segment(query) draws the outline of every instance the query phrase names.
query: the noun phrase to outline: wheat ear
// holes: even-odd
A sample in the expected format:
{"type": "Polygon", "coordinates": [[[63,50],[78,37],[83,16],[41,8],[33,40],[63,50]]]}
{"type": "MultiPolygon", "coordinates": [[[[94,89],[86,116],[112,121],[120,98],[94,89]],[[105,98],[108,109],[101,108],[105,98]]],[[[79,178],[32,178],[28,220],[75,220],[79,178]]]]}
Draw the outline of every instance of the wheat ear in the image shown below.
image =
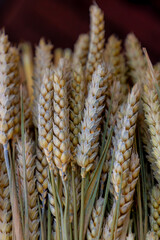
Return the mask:
{"type": "Polygon", "coordinates": [[[160,191],[159,186],[154,186],[152,190],[151,197],[151,205],[150,203],[151,213],[150,218],[151,230],[156,234],[154,235],[158,237],[159,240],[160,236],[160,191]]]}
{"type": "Polygon", "coordinates": [[[34,65],[34,97],[32,113],[33,113],[33,121],[34,125],[38,128],[38,106],[40,91],[41,85],[46,68],[50,68],[53,55],[52,55],[51,51],[53,47],[54,46],[50,43],[47,44],[43,38],[41,38],[39,44],[36,48],[35,58],[34,65]]]}
{"type": "Polygon", "coordinates": [[[54,66],[57,67],[60,59],[63,57],[63,49],[61,48],[56,48],[54,51],[54,66]]]}
{"type": "Polygon", "coordinates": [[[89,223],[89,226],[87,230],[87,235],[86,239],[89,240],[91,240],[96,239],[99,229],[100,218],[102,213],[104,199],[101,197],[96,201],[95,208],[93,208],[91,216],[89,223]]]}
{"type": "Polygon", "coordinates": [[[32,127],[33,123],[32,122],[32,114],[30,104],[30,98],[28,94],[27,87],[25,86],[23,86],[23,99],[24,115],[24,128],[26,129],[30,129],[28,128],[32,127]]]}
{"type": "Polygon", "coordinates": [[[79,144],[77,147],[77,163],[82,169],[82,177],[85,177],[86,173],[90,170],[98,153],[98,151],[99,143],[98,143],[100,131],[101,115],[104,108],[105,94],[107,86],[107,72],[104,64],[100,65],[98,65],[97,69],[94,73],[93,75],[85,105],[84,115],[81,127],[81,132],[79,136],[79,144]]]}
{"type": "Polygon", "coordinates": [[[4,32],[0,32],[0,55],[1,59],[0,74],[0,141],[3,145],[4,144],[13,137],[13,133],[17,132],[17,118],[15,114],[19,114],[19,106],[17,110],[17,99],[19,99],[19,95],[16,96],[17,91],[17,87],[16,82],[18,77],[16,76],[17,64],[17,60],[16,56],[14,54],[14,49],[10,47],[10,43],[7,36],[4,32]]]}
{"type": "Polygon", "coordinates": [[[126,70],[124,54],[122,52],[121,40],[120,40],[115,36],[113,35],[109,37],[108,42],[105,49],[104,54],[105,61],[111,66],[112,70],[113,78],[114,76],[115,80],[120,81],[121,85],[121,87],[124,93],[126,90],[126,79],[127,81],[126,74],[126,70]]]}
{"type": "MultiPolygon", "coordinates": [[[[123,232],[123,228],[125,227],[125,221],[127,217],[130,212],[131,206],[133,201],[133,197],[138,179],[140,168],[138,154],[137,154],[133,152],[131,156],[129,167],[128,181],[126,186],[122,189],[122,192],[120,198],[120,205],[118,217],[117,226],[116,232],[114,228],[114,238],[117,240],[118,240],[120,236],[123,232]]],[[[116,196],[116,200],[114,203],[112,208],[111,213],[108,217],[103,231],[103,236],[104,240],[110,239],[111,235],[111,231],[113,218],[114,215],[116,210],[115,211],[116,201],[118,200],[116,196]]]]}
{"type": "Polygon", "coordinates": [[[128,69],[129,69],[128,73],[134,83],[138,82],[143,83],[145,77],[146,63],[145,59],[142,52],[141,46],[138,40],[134,34],[133,33],[129,33],[131,34],[128,34],[126,39],[125,44],[126,53],[128,69]]]}
{"type": "Polygon", "coordinates": [[[56,165],[60,171],[60,174],[64,173],[65,175],[67,167],[67,166],[70,160],[70,145],[69,124],[69,112],[67,94],[67,90],[66,77],[64,71],[64,59],[61,59],[57,69],[55,70],[53,83],[54,89],[53,105],[54,109],[53,124],[53,147],[54,161],[56,165]]]}
{"type": "Polygon", "coordinates": [[[78,136],[80,132],[81,128],[81,123],[83,115],[84,105],[84,79],[83,70],[81,65],[78,61],[77,63],[73,65],[73,77],[71,82],[70,105],[70,131],[71,151],[71,158],[73,165],[74,165],[76,161],[75,157],[76,153],[76,148],[79,142],[79,138],[78,136]]]}
{"type": "MultiPolygon", "coordinates": [[[[34,142],[30,139],[28,135],[25,135],[25,152],[26,172],[26,179],[27,189],[28,209],[28,215],[29,219],[28,223],[29,229],[29,239],[33,239],[35,240],[39,238],[39,230],[38,232],[39,224],[38,208],[37,201],[37,196],[36,181],[34,173],[35,173],[35,163],[34,146],[34,142]]],[[[18,141],[17,147],[18,153],[18,161],[20,176],[21,176],[22,186],[23,186],[24,179],[23,154],[23,149],[22,142],[18,141]]],[[[25,193],[23,191],[23,197],[25,193]]]]}
{"type": "Polygon", "coordinates": [[[105,34],[104,27],[104,15],[102,11],[98,6],[99,5],[93,4],[95,5],[91,5],[90,10],[90,37],[89,50],[87,62],[86,67],[86,79],[88,82],[92,80],[92,75],[93,73],[96,69],[97,65],[101,62],[104,46],[105,39],[104,38],[105,34]]]}
{"type": "MultiPolygon", "coordinates": [[[[0,167],[1,171],[0,169],[0,239],[12,240],[12,212],[10,198],[9,180],[8,178],[7,171],[3,155],[1,151],[0,167]]],[[[1,150],[2,152],[2,149],[1,150]]]]}
{"type": "Polygon", "coordinates": [[[89,35],[87,34],[80,34],[74,46],[74,52],[73,59],[78,59],[78,60],[82,66],[83,68],[84,69],[86,65],[88,52],[89,48],[89,35]]]}
{"type": "Polygon", "coordinates": [[[39,135],[38,139],[40,147],[42,148],[46,156],[50,169],[54,169],[53,156],[53,152],[52,154],[53,148],[53,100],[53,76],[52,70],[48,69],[46,69],[41,86],[40,94],[39,98],[38,115],[38,129],[39,135]]]}
{"type": "Polygon", "coordinates": [[[38,192],[40,196],[40,199],[45,205],[46,201],[48,185],[48,163],[45,155],[42,150],[38,147],[36,149],[36,172],[37,188],[38,192]]]}

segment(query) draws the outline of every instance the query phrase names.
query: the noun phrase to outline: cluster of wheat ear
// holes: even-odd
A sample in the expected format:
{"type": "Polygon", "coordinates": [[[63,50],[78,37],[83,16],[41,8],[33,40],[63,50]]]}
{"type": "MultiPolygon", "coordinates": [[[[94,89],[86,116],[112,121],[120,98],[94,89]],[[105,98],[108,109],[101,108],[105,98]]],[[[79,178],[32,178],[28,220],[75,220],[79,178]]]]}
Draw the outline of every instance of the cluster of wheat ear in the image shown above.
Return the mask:
{"type": "Polygon", "coordinates": [[[77,240],[155,240],[160,239],[160,81],[160,62],[153,66],[146,51],[133,33],[128,34],[123,48],[122,42],[116,35],[111,35],[105,44],[105,30],[104,13],[95,2],[90,8],[90,33],[79,35],[73,50],[60,48],[54,49],[51,42],[46,42],[43,37],[35,49],[35,58],[31,46],[27,43],[22,43],[18,47],[12,46],[4,30],[0,30],[0,173],[0,239],[5,240],[68,240],[72,239],[77,240]]]}

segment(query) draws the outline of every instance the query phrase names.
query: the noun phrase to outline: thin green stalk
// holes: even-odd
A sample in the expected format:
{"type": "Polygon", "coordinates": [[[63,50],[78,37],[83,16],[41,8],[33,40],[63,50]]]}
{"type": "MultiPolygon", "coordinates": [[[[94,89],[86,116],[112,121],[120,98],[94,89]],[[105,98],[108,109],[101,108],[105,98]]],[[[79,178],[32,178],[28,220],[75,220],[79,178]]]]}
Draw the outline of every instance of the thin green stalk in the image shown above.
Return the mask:
{"type": "Polygon", "coordinates": [[[84,192],[85,188],[85,178],[82,177],[81,190],[81,207],[80,222],[80,229],[79,236],[79,240],[83,240],[83,235],[84,221],[84,200],[85,196],[84,192]]]}
{"type": "Polygon", "coordinates": [[[57,200],[56,192],[55,183],[53,172],[53,170],[50,170],[51,178],[51,182],[53,194],[55,202],[56,219],[56,234],[57,240],[60,240],[60,229],[59,218],[59,214],[57,200]]]}
{"type": "Polygon", "coordinates": [[[113,152],[111,164],[109,172],[109,174],[106,187],[104,200],[102,212],[100,220],[98,234],[96,239],[98,239],[96,240],[100,239],[100,237],[102,230],[103,221],[105,212],[108,199],[109,190],[111,178],[111,175],[113,167],[114,158],[114,154],[113,152]]]}
{"type": "Polygon", "coordinates": [[[66,181],[64,179],[63,172],[62,174],[62,180],[65,192],[65,204],[64,219],[64,240],[68,240],[68,228],[67,228],[69,216],[68,218],[68,210],[69,204],[68,197],[68,193],[66,185],[66,181]]]}
{"type": "Polygon", "coordinates": [[[74,239],[78,240],[78,234],[77,219],[77,204],[76,197],[75,184],[75,180],[74,182],[75,176],[75,172],[73,168],[72,169],[72,184],[73,198],[73,203],[74,207],[73,205],[74,209],[74,239]]]}
{"type": "Polygon", "coordinates": [[[47,239],[50,240],[51,240],[51,213],[49,205],[49,200],[48,202],[48,234],[47,239]]]}

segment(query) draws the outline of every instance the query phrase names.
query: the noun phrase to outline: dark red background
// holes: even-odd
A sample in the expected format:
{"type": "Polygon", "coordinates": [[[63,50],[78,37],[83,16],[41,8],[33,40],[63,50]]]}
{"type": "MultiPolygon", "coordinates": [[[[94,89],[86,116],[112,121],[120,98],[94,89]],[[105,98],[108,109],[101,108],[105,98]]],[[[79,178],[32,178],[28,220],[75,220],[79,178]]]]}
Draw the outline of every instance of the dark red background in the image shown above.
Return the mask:
{"type": "MultiPolygon", "coordinates": [[[[94,1],[88,0],[13,0],[0,0],[0,27],[4,26],[12,41],[17,42],[26,40],[30,41],[34,44],[37,43],[40,37],[44,36],[52,41],[55,47],[72,47],[79,34],[84,32],[88,32],[89,28],[89,6],[94,1]]],[[[160,0],[155,1],[125,0],[96,0],[97,4],[102,8],[105,14],[106,26],[106,37],[115,32],[120,38],[124,38],[128,32],[134,32],[142,43],[142,46],[147,48],[153,62],[159,61],[160,59],[160,0]]]]}

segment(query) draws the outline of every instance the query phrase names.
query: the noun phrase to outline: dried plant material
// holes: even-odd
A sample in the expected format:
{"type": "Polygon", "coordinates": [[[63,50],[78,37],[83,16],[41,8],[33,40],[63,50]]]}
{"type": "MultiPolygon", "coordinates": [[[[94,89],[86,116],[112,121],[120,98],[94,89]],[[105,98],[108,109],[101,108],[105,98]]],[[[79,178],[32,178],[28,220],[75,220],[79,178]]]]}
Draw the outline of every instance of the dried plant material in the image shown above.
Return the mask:
{"type": "Polygon", "coordinates": [[[102,56],[104,48],[105,37],[104,24],[104,15],[102,11],[98,6],[99,5],[93,4],[95,5],[91,5],[90,10],[90,22],[91,20],[90,27],[90,37],[89,50],[87,62],[86,67],[86,79],[89,83],[92,79],[92,75],[95,70],[96,70],[97,66],[102,60],[102,56]]]}
{"type": "Polygon", "coordinates": [[[138,40],[134,34],[133,33],[129,33],[131,34],[128,34],[125,43],[126,53],[128,69],[128,73],[133,83],[139,82],[141,84],[143,83],[145,78],[146,62],[142,52],[141,46],[138,40]]]}
{"type": "Polygon", "coordinates": [[[83,68],[84,69],[86,65],[88,53],[89,47],[89,35],[87,34],[80,34],[74,46],[74,54],[73,59],[78,59],[78,60],[82,66],[83,68]]]}
{"type": "MultiPolygon", "coordinates": [[[[122,190],[121,196],[120,199],[120,203],[119,214],[118,219],[116,233],[114,228],[114,239],[117,240],[120,238],[121,234],[123,234],[123,227],[124,229],[126,223],[125,222],[127,217],[130,212],[131,206],[133,202],[133,198],[135,190],[135,189],[138,179],[140,168],[138,154],[133,152],[131,156],[131,159],[129,165],[129,169],[128,180],[127,184],[122,190]]],[[[103,232],[103,239],[106,240],[110,239],[111,235],[111,231],[113,219],[116,209],[116,201],[118,201],[117,197],[115,198],[117,199],[114,203],[110,214],[107,219],[103,232]]]]}
{"type": "MultiPolygon", "coordinates": [[[[157,167],[153,167],[155,168],[155,175],[159,174],[160,165],[159,156],[159,147],[158,149],[159,141],[159,129],[160,113],[160,109],[158,96],[157,92],[155,88],[154,82],[156,82],[156,79],[154,78],[154,74],[153,70],[149,68],[147,72],[146,80],[146,84],[144,85],[143,102],[143,107],[145,115],[145,119],[149,129],[149,134],[150,132],[152,147],[151,145],[152,150],[151,154],[152,153],[155,160],[155,163],[157,167]]],[[[151,166],[154,166],[154,162],[153,165],[151,166]]]]}
{"type": "Polygon", "coordinates": [[[5,240],[11,240],[12,238],[12,212],[10,198],[9,180],[8,178],[7,171],[4,159],[1,152],[0,167],[0,239],[5,240]]]}
{"type": "Polygon", "coordinates": [[[97,69],[94,73],[92,79],[92,81],[90,85],[88,95],[86,99],[85,106],[84,115],[82,123],[81,132],[79,136],[79,141],[80,143],[77,148],[77,163],[83,170],[82,177],[85,177],[86,172],[90,171],[91,168],[98,153],[99,143],[98,143],[100,132],[101,115],[104,108],[105,94],[107,86],[107,74],[105,65],[101,64],[103,65],[98,65],[97,69]]]}
{"type": "Polygon", "coordinates": [[[126,239],[127,240],[135,240],[135,234],[131,233],[130,232],[126,239]]]}
{"type": "Polygon", "coordinates": [[[69,124],[69,112],[67,94],[67,90],[66,77],[64,69],[64,63],[65,65],[64,59],[61,59],[57,69],[55,70],[53,83],[54,89],[53,107],[54,107],[53,128],[53,145],[54,162],[59,170],[60,170],[60,174],[64,173],[65,175],[67,167],[67,166],[70,160],[70,145],[69,124]]]}
{"type": "Polygon", "coordinates": [[[63,57],[63,49],[61,48],[56,48],[54,51],[54,66],[57,67],[60,59],[63,57]]]}
{"type": "Polygon", "coordinates": [[[72,60],[72,50],[69,48],[65,48],[63,52],[63,57],[67,60],[71,62],[72,60]]]}
{"type": "Polygon", "coordinates": [[[96,239],[99,229],[100,219],[102,212],[103,205],[104,199],[101,197],[96,201],[95,208],[93,208],[90,221],[89,224],[89,228],[88,226],[86,238],[88,240],[96,239]]]}
{"type": "Polygon", "coordinates": [[[80,63],[78,61],[73,67],[73,77],[71,82],[70,105],[70,132],[71,152],[71,159],[73,164],[75,164],[76,160],[75,158],[76,152],[76,148],[79,142],[79,134],[81,130],[81,123],[83,115],[84,105],[84,99],[85,101],[84,92],[85,85],[84,82],[84,76],[82,67],[80,63]]]}
{"type": "Polygon", "coordinates": [[[156,236],[154,232],[150,231],[151,232],[148,232],[146,236],[146,240],[158,240],[158,236],[156,236]]]}
{"type": "MultiPolygon", "coordinates": [[[[29,231],[29,239],[32,240],[38,240],[39,236],[39,218],[38,213],[37,194],[38,194],[35,181],[36,181],[34,174],[35,172],[35,162],[34,147],[34,143],[31,139],[30,140],[28,135],[25,135],[25,152],[26,172],[26,177],[27,191],[28,209],[29,223],[28,221],[29,231]]],[[[23,162],[23,149],[22,142],[18,141],[17,149],[18,151],[18,162],[21,179],[22,185],[23,187],[24,178],[24,174],[23,169],[24,171],[23,162]]],[[[24,193],[23,191],[23,195],[24,197],[24,193]]]]}
{"type": "Polygon", "coordinates": [[[128,97],[126,112],[123,122],[123,125],[120,137],[118,141],[117,148],[115,152],[115,160],[113,169],[112,180],[116,195],[118,196],[118,194],[120,189],[121,177],[121,173],[122,175],[122,190],[126,187],[129,175],[129,166],[132,148],[134,137],[136,127],[136,123],[138,114],[139,102],[140,94],[138,85],[136,84],[133,88],[131,92],[128,97]]]}
{"type": "Polygon", "coordinates": [[[43,78],[46,68],[50,68],[51,66],[52,58],[53,56],[51,52],[53,47],[54,46],[50,43],[47,44],[43,38],[41,38],[39,44],[36,48],[34,68],[34,93],[33,110],[32,108],[33,116],[33,122],[36,128],[37,127],[38,129],[38,106],[40,91],[41,86],[43,78]]]}
{"type": "Polygon", "coordinates": [[[26,129],[30,129],[28,128],[32,127],[32,115],[30,103],[30,99],[28,95],[28,92],[26,86],[24,86],[23,89],[23,100],[24,116],[24,128],[26,129]]]}
{"type": "Polygon", "coordinates": [[[38,128],[39,138],[38,136],[39,145],[43,150],[46,156],[50,169],[54,169],[53,156],[53,99],[53,80],[54,76],[51,69],[46,69],[41,86],[40,94],[39,98],[38,115],[38,128]]]}
{"type": "Polygon", "coordinates": [[[154,186],[152,190],[151,197],[151,203],[150,207],[151,211],[150,220],[151,227],[151,231],[153,231],[158,238],[159,240],[160,236],[160,191],[159,186],[154,186]]]}
{"type": "Polygon", "coordinates": [[[13,137],[13,134],[18,132],[19,128],[19,121],[18,117],[20,113],[19,109],[19,105],[17,105],[19,98],[19,94],[17,91],[17,86],[19,78],[18,76],[17,67],[18,58],[16,49],[12,47],[11,49],[10,44],[8,40],[8,36],[2,31],[0,34],[0,57],[1,61],[0,70],[0,144],[4,144],[13,137]]]}
{"type": "Polygon", "coordinates": [[[36,153],[36,172],[37,188],[38,192],[40,196],[40,199],[45,205],[46,201],[48,185],[48,163],[45,155],[42,150],[38,147],[37,146],[36,153]]]}
{"type": "Polygon", "coordinates": [[[111,66],[112,70],[113,77],[115,80],[120,82],[123,93],[127,92],[126,91],[127,86],[126,83],[126,70],[124,54],[122,52],[121,40],[120,40],[115,36],[113,35],[109,37],[108,42],[105,49],[104,54],[105,61],[111,66]]]}

